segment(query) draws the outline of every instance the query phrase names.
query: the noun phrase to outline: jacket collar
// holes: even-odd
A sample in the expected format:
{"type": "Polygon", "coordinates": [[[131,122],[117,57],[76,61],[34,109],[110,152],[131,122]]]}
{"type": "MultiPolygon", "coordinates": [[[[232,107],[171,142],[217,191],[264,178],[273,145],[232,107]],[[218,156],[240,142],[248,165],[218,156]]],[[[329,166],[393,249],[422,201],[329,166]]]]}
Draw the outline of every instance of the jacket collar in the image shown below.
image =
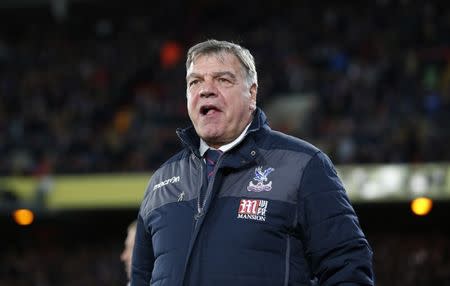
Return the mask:
{"type": "MultiPolygon", "coordinates": [[[[180,128],[176,130],[177,134],[181,141],[183,145],[199,158],[201,157],[199,153],[200,138],[195,131],[194,127],[192,125],[184,129],[180,128]]],[[[264,127],[268,128],[267,118],[263,111],[258,107],[255,111],[253,119],[251,124],[247,131],[246,138],[251,133],[258,131],[264,127]]]]}

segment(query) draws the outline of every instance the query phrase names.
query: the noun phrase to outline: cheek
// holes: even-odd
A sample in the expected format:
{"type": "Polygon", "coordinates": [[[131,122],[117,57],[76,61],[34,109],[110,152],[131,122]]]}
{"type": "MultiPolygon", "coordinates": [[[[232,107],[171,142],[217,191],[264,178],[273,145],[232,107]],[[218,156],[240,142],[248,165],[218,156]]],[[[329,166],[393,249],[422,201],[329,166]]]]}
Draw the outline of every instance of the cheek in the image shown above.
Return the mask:
{"type": "Polygon", "coordinates": [[[193,109],[194,109],[195,105],[195,99],[194,99],[190,96],[188,96],[187,99],[187,105],[188,111],[190,114],[193,109]]]}
{"type": "Polygon", "coordinates": [[[240,104],[235,106],[235,112],[240,113],[238,114],[242,115],[248,112],[251,107],[251,103],[249,99],[247,98],[240,98],[239,100],[241,101],[240,104]]]}

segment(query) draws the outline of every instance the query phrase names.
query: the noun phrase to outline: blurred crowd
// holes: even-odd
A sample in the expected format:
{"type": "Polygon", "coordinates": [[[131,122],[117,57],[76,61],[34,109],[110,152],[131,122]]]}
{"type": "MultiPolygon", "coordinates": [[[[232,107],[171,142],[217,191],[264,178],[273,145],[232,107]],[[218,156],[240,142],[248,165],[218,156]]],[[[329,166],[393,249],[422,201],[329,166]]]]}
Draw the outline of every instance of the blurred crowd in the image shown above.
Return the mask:
{"type": "Polygon", "coordinates": [[[450,236],[439,233],[380,233],[372,236],[368,236],[374,250],[374,262],[377,286],[418,286],[439,285],[446,286],[450,285],[450,236]]]}
{"type": "MultiPolygon", "coordinates": [[[[106,286],[121,285],[125,286],[127,282],[125,267],[120,257],[123,249],[126,232],[126,223],[129,219],[127,214],[102,211],[87,214],[86,212],[59,213],[51,218],[41,214],[38,220],[32,225],[25,227],[20,227],[4,219],[0,219],[0,224],[2,228],[2,242],[0,246],[0,286],[23,286],[28,285],[39,286],[102,285],[106,286]]],[[[129,213],[134,217],[134,212],[129,213]]]]}
{"type": "Polygon", "coordinates": [[[313,95],[317,102],[307,115],[301,129],[293,128],[288,125],[272,126],[310,141],[326,151],[336,164],[450,161],[450,150],[447,143],[450,139],[450,39],[450,5],[444,1],[427,2],[378,0],[369,3],[354,1],[339,4],[332,1],[244,1],[231,7],[229,1],[173,1],[154,5],[130,1],[126,3],[89,1],[72,4],[65,18],[54,19],[41,9],[0,9],[0,36],[0,171],[0,175],[21,174],[149,171],[155,168],[180,147],[174,129],[189,125],[185,104],[184,64],[186,49],[196,42],[210,38],[224,39],[238,42],[250,49],[255,56],[259,75],[259,106],[268,106],[280,94],[313,95]]]}
{"type": "Polygon", "coordinates": [[[65,243],[61,242],[55,245],[42,245],[27,246],[23,248],[18,248],[12,247],[6,250],[0,257],[0,285],[5,286],[54,286],[97,285],[101,286],[126,285],[126,278],[124,268],[119,260],[120,246],[122,245],[108,241],[103,243],[90,243],[80,244],[79,242],[65,243]]]}

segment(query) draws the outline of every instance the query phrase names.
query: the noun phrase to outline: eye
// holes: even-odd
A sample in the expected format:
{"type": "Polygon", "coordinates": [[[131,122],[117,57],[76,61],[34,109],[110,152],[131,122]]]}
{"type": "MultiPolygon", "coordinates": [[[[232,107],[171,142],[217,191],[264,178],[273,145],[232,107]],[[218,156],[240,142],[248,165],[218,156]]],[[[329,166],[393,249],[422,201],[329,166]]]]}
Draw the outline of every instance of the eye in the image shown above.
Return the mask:
{"type": "Polygon", "coordinates": [[[219,77],[221,78],[218,78],[218,81],[221,83],[230,83],[232,82],[228,79],[223,77],[219,77]]]}
{"type": "Polygon", "coordinates": [[[193,86],[199,83],[199,80],[197,79],[196,79],[189,81],[188,84],[189,87],[193,86]]]}

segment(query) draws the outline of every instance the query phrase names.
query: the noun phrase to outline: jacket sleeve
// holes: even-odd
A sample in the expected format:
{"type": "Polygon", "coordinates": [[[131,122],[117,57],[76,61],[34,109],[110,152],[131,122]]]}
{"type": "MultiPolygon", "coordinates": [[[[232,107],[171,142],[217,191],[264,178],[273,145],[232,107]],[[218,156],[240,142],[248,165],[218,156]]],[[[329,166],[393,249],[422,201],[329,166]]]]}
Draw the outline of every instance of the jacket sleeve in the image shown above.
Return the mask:
{"type": "Polygon", "coordinates": [[[329,158],[323,152],[318,152],[309,161],[304,170],[299,192],[298,211],[298,226],[300,230],[306,258],[316,279],[319,285],[374,285],[374,281],[372,265],[372,251],[362,231],[356,214],[347,196],[343,185],[329,158]]]}
{"type": "Polygon", "coordinates": [[[149,286],[153,269],[154,261],[154,257],[151,236],[144,223],[144,221],[140,213],[137,220],[137,224],[135,240],[132,257],[131,286],[149,286]]]}

